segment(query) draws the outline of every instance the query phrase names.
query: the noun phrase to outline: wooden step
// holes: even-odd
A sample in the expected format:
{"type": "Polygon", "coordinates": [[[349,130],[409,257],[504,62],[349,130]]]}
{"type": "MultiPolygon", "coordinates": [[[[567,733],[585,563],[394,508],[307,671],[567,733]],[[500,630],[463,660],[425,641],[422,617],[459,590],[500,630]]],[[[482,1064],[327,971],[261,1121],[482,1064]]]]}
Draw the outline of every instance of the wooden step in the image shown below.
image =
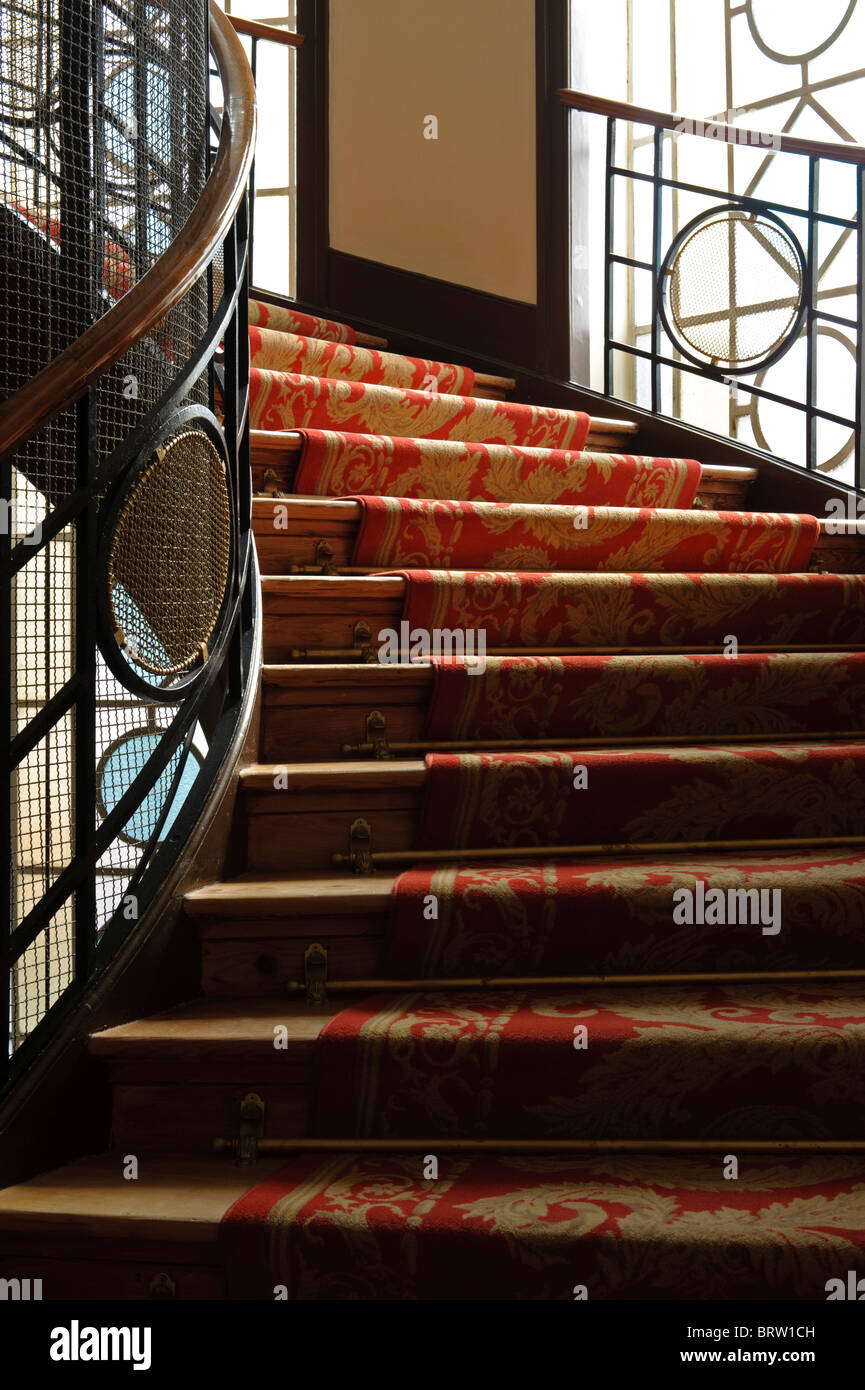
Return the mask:
{"type": "Polygon", "coordinates": [[[308,651],[320,655],[341,650],[361,649],[375,640],[381,628],[397,626],[402,614],[406,582],[400,577],[323,577],[299,575],[291,577],[262,577],[262,596],[264,623],[264,662],[273,663],[296,659],[292,654],[308,651]]]}
{"type": "Polygon", "coordinates": [[[90,1054],[109,1068],[113,1094],[112,1145],[124,1152],[208,1152],[213,1138],[236,1132],[241,1099],[253,1089],[264,1099],[273,1133],[305,1134],[310,1101],[308,1082],[314,1044],[326,1022],[340,1007],[338,1002],[314,1009],[292,998],[272,998],[243,1000],[200,999],[174,1009],[95,1034],[90,1041],[90,1054]],[[275,1029],[286,1028],[290,1048],[275,1047],[275,1029]]]}
{"type": "Polygon", "coordinates": [[[289,980],[303,979],[305,950],[314,940],[323,943],[329,952],[329,975],[345,980],[374,978],[380,970],[380,951],[396,875],[384,872],[361,877],[327,873],[293,878],[246,873],[234,879],[206,886],[185,897],[184,910],[197,923],[202,949],[202,986],[207,996],[266,996],[289,980]]]}
{"type": "Polygon", "coordinates": [[[373,826],[373,832],[382,848],[409,851],[416,842],[416,828],[425,773],[423,759],[402,759],[387,763],[349,762],[256,765],[243,770],[240,777],[247,834],[247,867],[256,872],[291,874],[302,870],[333,871],[333,856],[348,849],[349,828],[356,816],[364,816],[373,826]]]}
{"type": "Polygon", "coordinates": [[[837,522],[821,520],[820,532],[814,548],[811,568],[830,573],[865,574],[865,526],[857,522],[837,522]]]}
{"type": "Polygon", "coordinates": [[[254,1184],[277,1169],[285,1160],[260,1160],[253,1171],[220,1157],[142,1156],[137,1180],[123,1179],[123,1150],[84,1159],[0,1191],[0,1278],[41,1278],[43,1300],[146,1300],[154,1297],[151,1282],[166,1274],[174,1284],[176,1299],[225,1299],[227,1292],[219,1245],[219,1224],[225,1212],[254,1184]]]}
{"type": "MultiPolygon", "coordinates": [[[[302,434],[298,431],[273,431],[251,430],[250,437],[254,490],[263,491],[265,469],[272,469],[276,473],[280,489],[291,491],[292,481],[302,447],[302,434]]],[[[639,427],[635,422],[600,419],[592,419],[585,449],[625,451],[632,445],[639,427]]]]}
{"type": "MultiPolygon", "coordinates": [[[[299,575],[263,576],[261,583],[264,624],[263,659],[269,665],[314,661],[375,661],[379,632],[386,628],[398,631],[404,607],[406,581],[399,574],[347,575],[299,575]]],[[[487,647],[486,656],[542,654],[650,654],[663,650],[684,653],[720,650],[720,640],[713,645],[644,645],[637,642],[629,646],[512,648],[487,647]]],[[[783,643],[783,650],[845,650],[845,644],[831,643],[802,645],[783,643]]],[[[739,651],[757,650],[776,651],[775,645],[749,646],[741,643],[739,651]]]]}
{"type": "MultiPolygon", "coordinates": [[[[351,559],[361,518],[361,505],[357,501],[303,496],[289,496],[284,498],[255,497],[253,501],[253,527],[261,572],[269,575],[299,572],[320,573],[325,565],[335,572],[372,573],[372,567],[352,567],[351,559]]],[[[722,509],[737,510],[750,479],[738,477],[723,482],[738,489],[735,497],[732,492],[714,500],[725,503],[722,509]]],[[[865,537],[860,538],[859,550],[855,546],[856,537],[845,537],[839,555],[844,558],[865,560],[865,537]]],[[[727,470],[739,474],[752,474],[754,470],[727,470]]]]}
{"type": "MultiPolygon", "coordinates": [[[[243,769],[240,778],[245,819],[248,869],[257,873],[272,874],[342,869],[354,873],[350,841],[351,827],[359,817],[368,823],[375,869],[407,868],[421,858],[426,862],[451,862],[454,858],[491,859],[505,855],[529,857],[532,847],[510,852],[492,849],[468,853],[448,848],[420,853],[416,848],[418,824],[427,772],[425,761],[419,758],[396,758],[389,762],[357,761],[287,764],[259,764],[243,769]]],[[[861,847],[862,834],[835,837],[817,834],[803,839],[787,837],[739,839],[730,831],[721,839],[704,842],[686,835],[663,842],[623,842],[619,835],[611,842],[587,839],[579,845],[556,844],[538,857],[657,856],[711,848],[714,853],[744,851],[750,847],[782,850],[788,847],[806,849],[834,844],[861,847]]],[[[848,737],[800,736],[796,743],[846,752],[852,744],[848,737]]],[[[707,745],[696,738],[691,744],[676,743],[676,753],[705,754],[707,745]]],[[[749,743],[749,747],[789,747],[797,744],[768,738],[749,743]]],[[[646,744],[646,752],[657,753],[658,744],[646,744]]],[[[632,755],[641,752],[639,746],[628,746],[632,755]]]]}
{"type": "MultiPolygon", "coordinates": [[[[536,739],[457,738],[455,734],[441,735],[433,742],[424,735],[436,676],[431,664],[387,665],[343,662],[264,666],[262,676],[260,755],[263,761],[279,764],[366,758],[419,757],[430,751],[472,751],[480,748],[550,746],[560,744],[562,736],[544,737],[544,726],[536,730],[536,739]]],[[[671,733],[625,733],[614,716],[602,727],[573,723],[570,736],[578,746],[626,746],[628,742],[674,743],[671,733]]],[[[775,724],[775,737],[811,738],[832,729],[813,729],[797,710],[787,725],[775,724]]],[[[700,738],[707,742],[744,743],[769,735],[749,733],[745,724],[741,734],[700,729],[700,738]]],[[[679,730],[679,741],[688,742],[697,736],[679,730]]]]}
{"type": "Polygon", "coordinates": [[[477,372],[474,375],[474,388],[471,394],[476,398],[505,401],[517,385],[514,379],[477,372]]]}
{"type": "Polygon", "coordinates": [[[266,666],[262,674],[260,757],[267,762],[339,759],[344,756],[342,747],[368,741],[367,717],[373,710],[384,714],[389,739],[400,742],[420,739],[433,686],[434,675],[431,665],[389,666],[346,663],[266,666]]]}

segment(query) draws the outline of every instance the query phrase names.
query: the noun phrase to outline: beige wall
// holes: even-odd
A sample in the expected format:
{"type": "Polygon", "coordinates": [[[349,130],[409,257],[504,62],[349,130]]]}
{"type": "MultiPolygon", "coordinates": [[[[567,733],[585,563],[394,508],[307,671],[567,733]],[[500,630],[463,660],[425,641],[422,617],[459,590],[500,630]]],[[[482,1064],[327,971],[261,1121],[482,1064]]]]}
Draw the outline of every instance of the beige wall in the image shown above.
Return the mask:
{"type": "Polygon", "coordinates": [[[534,0],[331,0],[330,189],[331,246],[336,250],[526,302],[536,301],[534,0]],[[423,139],[425,116],[438,116],[438,141],[423,139]]]}

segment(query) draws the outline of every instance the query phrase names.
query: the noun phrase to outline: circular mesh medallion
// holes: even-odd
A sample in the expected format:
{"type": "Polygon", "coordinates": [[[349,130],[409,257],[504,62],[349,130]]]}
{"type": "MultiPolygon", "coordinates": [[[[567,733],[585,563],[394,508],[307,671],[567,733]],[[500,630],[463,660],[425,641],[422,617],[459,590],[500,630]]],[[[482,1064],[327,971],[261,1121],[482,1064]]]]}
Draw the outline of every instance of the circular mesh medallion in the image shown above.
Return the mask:
{"type": "Polygon", "coordinates": [[[694,222],[673,243],[661,272],[662,312],[668,333],[685,356],[701,365],[708,363],[729,370],[754,370],[775,356],[796,333],[804,308],[805,259],[796,241],[781,223],[769,217],[732,208],[717,209],[694,222]]]}
{"type": "Polygon", "coordinates": [[[108,591],[116,640],[132,663],[163,678],[182,673],[206,659],[208,643],[216,625],[228,584],[231,552],[231,512],[223,460],[207,434],[188,430],[171,440],[137,478],[117,518],[108,552],[108,591]]]}

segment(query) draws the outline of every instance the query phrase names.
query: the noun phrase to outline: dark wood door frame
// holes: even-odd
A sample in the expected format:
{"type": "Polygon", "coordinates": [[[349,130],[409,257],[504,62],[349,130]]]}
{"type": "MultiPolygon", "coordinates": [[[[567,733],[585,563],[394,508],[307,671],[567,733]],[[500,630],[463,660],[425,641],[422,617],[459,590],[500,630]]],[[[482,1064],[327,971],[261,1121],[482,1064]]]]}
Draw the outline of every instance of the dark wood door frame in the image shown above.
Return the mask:
{"type": "Polygon", "coordinates": [[[569,80],[570,0],[535,0],[535,29],[537,208],[537,270],[536,371],[562,378],[570,377],[570,274],[571,244],[569,170],[569,120],[556,110],[558,83],[569,80]]]}
{"type": "Polygon", "coordinates": [[[329,303],[328,263],[329,247],[329,0],[297,0],[297,29],[306,39],[297,53],[297,75],[298,87],[296,120],[297,140],[297,299],[324,305],[329,303]]]}

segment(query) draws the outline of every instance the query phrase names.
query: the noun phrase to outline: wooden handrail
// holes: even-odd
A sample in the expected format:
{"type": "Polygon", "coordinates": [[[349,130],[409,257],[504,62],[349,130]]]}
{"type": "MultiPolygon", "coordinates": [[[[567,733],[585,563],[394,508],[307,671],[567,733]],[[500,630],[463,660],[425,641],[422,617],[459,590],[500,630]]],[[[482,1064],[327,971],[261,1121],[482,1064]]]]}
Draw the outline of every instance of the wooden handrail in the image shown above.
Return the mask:
{"type": "Polygon", "coordinates": [[[825,158],[857,165],[865,164],[865,148],[857,143],[820,141],[783,134],[774,134],[714,121],[710,118],[695,119],[642,107],[626,102],[604,98],[570,89],[559,89],[557,95],[564,105],[574,109],[665,129],[723,141],[736,145],[749,145],[779,152],[792,153],[818,158],[825,158]]]}
{"type": "Polygon", "coordinates": [[[247,189],[255,147],[256,121],[255,89],[245,52],[225,14],[210,0],[210,39],[222,81],[224,99],[221,138],[213,167],[200,197],[178,236],[140,281],[102,317],[0,407],[0,459],[13,451],[77,399],[175,306],[201,276],[230,227],[247,189]]]}
{"type": "Polygon", "coordinates": [[[275,26],[252,20],[245,19],[229,14],[228,19],[234,29],[237,33],[288,46],[299,47],[304,43],[304,36],[275,26]]]}

